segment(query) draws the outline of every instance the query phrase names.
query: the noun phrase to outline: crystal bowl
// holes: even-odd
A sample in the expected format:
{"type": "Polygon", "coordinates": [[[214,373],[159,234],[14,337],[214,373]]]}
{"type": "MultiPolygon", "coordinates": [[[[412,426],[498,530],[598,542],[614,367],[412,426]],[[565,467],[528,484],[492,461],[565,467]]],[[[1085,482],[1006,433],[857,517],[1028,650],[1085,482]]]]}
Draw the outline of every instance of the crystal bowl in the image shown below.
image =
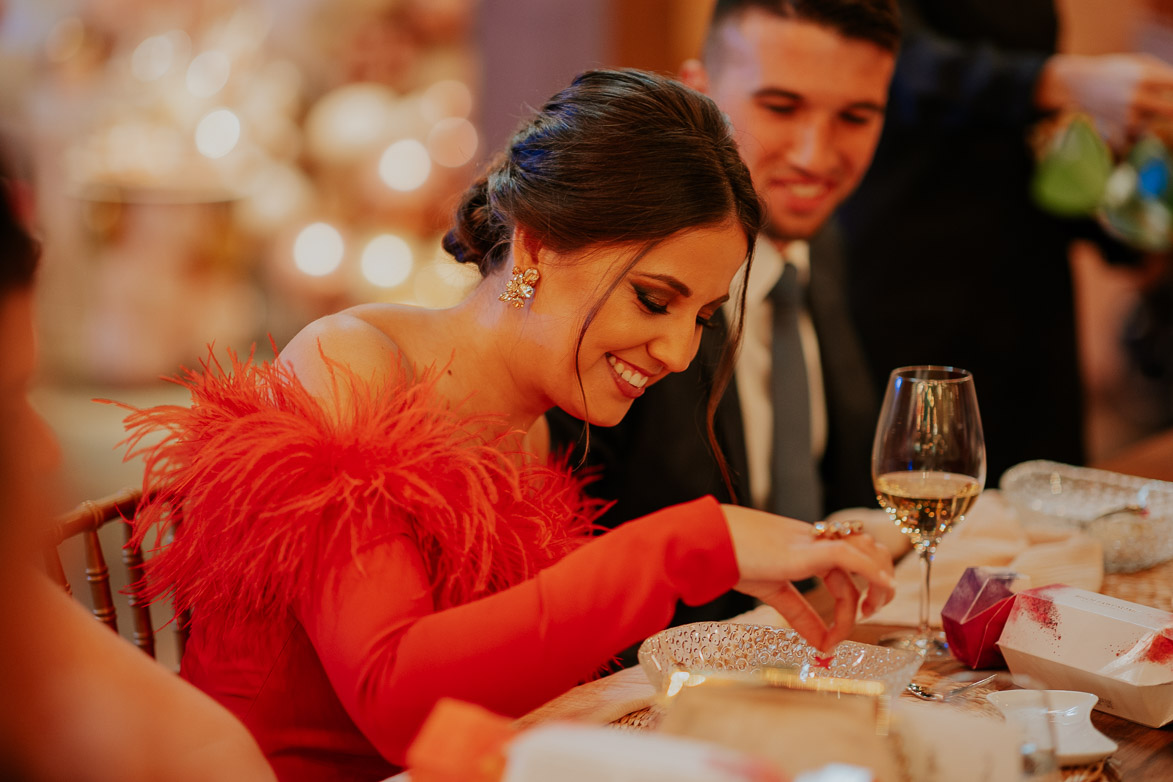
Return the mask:
{"type": "Polygon", "coordinates": [[[1154,566],[1173,557],[1173,483],[1036,459],[1019,464],[1004,472],[999,487],[1024,524],[1082,530],[1102,543],[1105,572],[1132,572],[1154,566]]]}
{"type": "Polygon", "coordinates": [[[639,649],[638,658],[647,678],[659,693],[667,691],[672,675],[684,670],[692,674],[735,673],[751,674],[766,668],[788,668],[802,677],[868,680],[882,682],[888,695],[896,695],[906,687],[923,661],[916,652],[847,641],[839,643],[829,655],[806,643],[793,629],[769,626],[718,622],[702,622],[670,628],[646,639],[639,649]]]}

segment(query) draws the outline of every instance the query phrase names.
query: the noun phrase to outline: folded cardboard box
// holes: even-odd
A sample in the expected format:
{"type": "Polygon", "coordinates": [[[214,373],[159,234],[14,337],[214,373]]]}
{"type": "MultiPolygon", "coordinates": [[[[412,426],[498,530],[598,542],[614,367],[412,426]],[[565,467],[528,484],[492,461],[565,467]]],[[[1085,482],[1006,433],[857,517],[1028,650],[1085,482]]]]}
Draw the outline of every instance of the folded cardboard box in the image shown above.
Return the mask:
{"type": "Polygon", "coordinates": [[[1012,673],[1030,675],[1049,688],[1088,691],[1100,697],[1095,708],[1151,727],[1160,727],[1173,720],[1173,613],[1062,585],[1053,585],[1026,590],[1017,595],[998,644],[1012,673]]]}
{"type": "Polygon", "coordinates": [[[1030,586],[1030,578],[1008,569],[985,567],[971,567],[966,569],[942,610],[942,624],[951,651],[955,658],[972,669],[1005,667],[1005,662],[997,644],[1013,605],[1013,598],[1016,593],[1030,586]]]}

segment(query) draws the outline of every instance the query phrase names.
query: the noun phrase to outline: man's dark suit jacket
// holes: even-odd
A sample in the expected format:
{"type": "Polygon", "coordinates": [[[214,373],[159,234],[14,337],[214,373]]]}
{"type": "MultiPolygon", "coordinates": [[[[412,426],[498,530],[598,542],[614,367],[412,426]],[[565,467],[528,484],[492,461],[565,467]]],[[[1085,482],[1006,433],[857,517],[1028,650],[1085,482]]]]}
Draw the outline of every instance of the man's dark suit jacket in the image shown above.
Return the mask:
{"type": "MultiPolygon", "coordinates": [[[[609,528],[670,505],[712,494],[721,502],[734,501],[723,481],[705,433],[705,405],[726,336],[723,328],[705,331],[697,357],[686,371],[664,378],[636,400],[621,423],[611,428],[591,427],[587,466],[600,470],[599,479],[588,486],[589,493],[616,503],[600,522],[609,528]]],[[[821,469],[825,492],[825,512],[851,506],[876,504],[870,477],[870,452],[879,407],[867,379],[864,361],[847,315],[837,233],[829,227],[811,242],[811,272],[807,303],[818,338],[823,369],[828,422],[828,442],[821,469]]],[[[748,505],[749,491],[743,424],[735,381],[731,382],[722,398],[714,420],[718,442],[732,471],[737,501],[748,505]]],[[[702,607],[679,606],[672,624],[724,619],[753,607],[751,598],[731,592],[702,607]]],[[[577,446],[571,464],[579,463],[583,423],[557,409],[548,414],[555,451],[577,446]]]]}
{"type": "Polygon", "coordinates": [[[1031,127],[1040,118],[1033,101],[1040,72],[1054,49],[1058,30],[1054,0],[901,0],[906,32],[892,83],[885,125],[871,168],[837,213],[843,231],[850,307],[871,370],[873,387],[880,390],[895,365],[935,363],[958,366],[972,371],[986,437],[987,485],[995,487],[1004,470],[1021,461],[1042,458],[1079,464],[1084,458],[1082,395],[1069,247],[1075,239],[1091,239],[1112,262],[1132,262],[1137,255],[1113,241],[1091,220],[1060,219],[1034,205],[1029,186],[1036,165],[1029,142],[1031,127]]]}

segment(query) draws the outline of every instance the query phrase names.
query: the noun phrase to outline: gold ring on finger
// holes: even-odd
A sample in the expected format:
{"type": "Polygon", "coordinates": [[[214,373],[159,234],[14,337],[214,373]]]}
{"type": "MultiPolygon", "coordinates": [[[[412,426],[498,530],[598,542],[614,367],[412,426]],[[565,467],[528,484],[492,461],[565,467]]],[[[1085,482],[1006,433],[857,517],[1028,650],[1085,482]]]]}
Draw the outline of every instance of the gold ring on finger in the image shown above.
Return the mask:
{"type": "Polygon", "coordinates": [[[836,520],[815,522],[812,526],[811,534],[817,540],[837,540],[845,538],[851,535],[863,532],[863,523],[858,520],[836,520]]]}

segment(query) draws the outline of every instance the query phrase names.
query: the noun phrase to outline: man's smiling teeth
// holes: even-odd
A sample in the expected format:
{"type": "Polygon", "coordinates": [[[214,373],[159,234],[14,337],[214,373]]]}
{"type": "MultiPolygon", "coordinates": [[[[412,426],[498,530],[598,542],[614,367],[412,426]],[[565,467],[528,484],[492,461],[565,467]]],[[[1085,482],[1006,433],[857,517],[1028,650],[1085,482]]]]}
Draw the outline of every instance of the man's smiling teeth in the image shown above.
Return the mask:
{"type": "Polygon", "coordinates": [[[796,195],[802,198],[813,198],[822,195],[827,189],[823,184],[817,183],[791,183],[785,186],[796,195]]]}
{"type": "Polygon", "coordinates": [[[618,375],[622,377],[628,383],[637,388],[641,388],[648,382],[648,378],[640,373],[629,368],[611,354],[607,356],[608,361],[618,375]]]}

